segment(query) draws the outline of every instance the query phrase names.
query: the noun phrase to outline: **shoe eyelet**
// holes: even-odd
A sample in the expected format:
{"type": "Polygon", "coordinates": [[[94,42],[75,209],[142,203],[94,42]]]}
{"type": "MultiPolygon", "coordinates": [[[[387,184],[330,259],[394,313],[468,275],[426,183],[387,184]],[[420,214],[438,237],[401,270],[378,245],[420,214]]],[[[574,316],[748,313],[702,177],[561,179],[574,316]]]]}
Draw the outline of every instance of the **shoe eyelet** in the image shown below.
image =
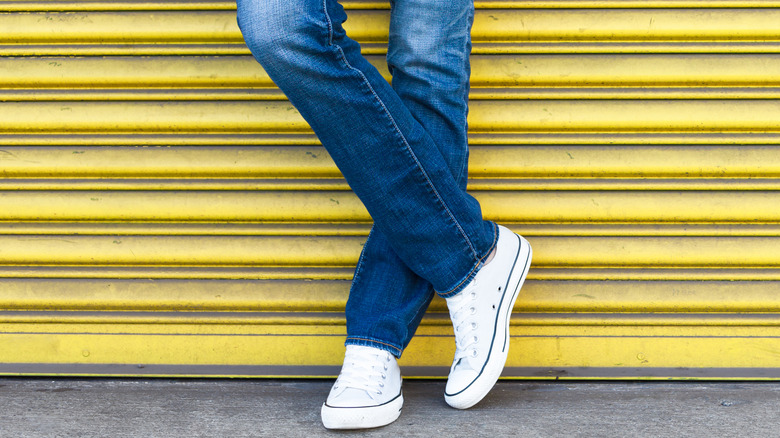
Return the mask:
{"type": "Polygon", "coordinates": [[[377,390],[376,392],[379,396],[380,394],[381,396],[382,392],[381,390],[377,390]]]}
{"type": "Polygon", "coordinates": [[[478,354],[476,350],[472,350],[472,354],[471,356],[475,358],[479,355],[478,354]]]}
{"type": "Polygon", "coordinates": [[[471,325],[472,329],[476,329],[478,325],[477,324],[476,322],[472,322],[471,325]]]}
{"type": "Polygon", "coordinates": [[[476,343],[478,343],[478,337],[476,336],[473,337],[473,342],[476,343]]]}
{"type": "Polygon", "coordinates": [[[496,305],[494,303],[492,306],[492,309],[496,309],[496,305]]]}
{"type": "Polygon", "coordinates": [[[382,379],[386,379],[387,375],[386,377],[386,374],[382,373],[381,375],[382,379]]]}
{"type": "Polygon", "coordinates": [[[383,368],[385,371],[388,370],[388,366],[386,364],[383,368]]]}
{"type": "Polygon", "coordinates": [[[476,300],[477,295],[476,294],[475,292],[472,292],[471,295],[472,300],[476,300]]]}
{"type": "Polygon", "coordinates": [[[476,312],[476,308],[474,307],[472,307],[470,308],[471,314],[475,314],[476,312]]]}
{"type": "Polygon", "coordinates": [[[384,383],[380,383],[379,385],[380,387],[384,387],[384,383]]]}
{"type": "Polygon", "coordinates": [[[502,291],[502,287],[500,285],[498,288],[499,293],[500,292],[502,291]]]}

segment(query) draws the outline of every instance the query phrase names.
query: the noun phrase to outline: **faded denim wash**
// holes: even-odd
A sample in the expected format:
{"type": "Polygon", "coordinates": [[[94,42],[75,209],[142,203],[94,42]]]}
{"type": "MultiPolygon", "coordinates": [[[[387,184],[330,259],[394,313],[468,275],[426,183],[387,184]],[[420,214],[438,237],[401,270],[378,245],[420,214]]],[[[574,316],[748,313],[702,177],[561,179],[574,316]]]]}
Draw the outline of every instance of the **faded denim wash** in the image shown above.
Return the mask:
{"type": "Polygon", "coordinates": [[[247,44],[256,59],[310,125],[375,222],[358,262],[347,306],[347,344],[374,346],[399,356],[410,341],[435,292],[446,298],[459,292],[470,281],[496,243],[496,225],[483,219],[479,203],[465,191],[468,154],[466,125],[469,78],[470,31],[474,13],[473,0],[394,0],[391,4],[390,36],[387,63],[393,77],[391,86],[361,54],[359,45],[347,36],[341,24],[348,18],[343,7],[335,0],[238,0],[238,22],[247,44]]]}

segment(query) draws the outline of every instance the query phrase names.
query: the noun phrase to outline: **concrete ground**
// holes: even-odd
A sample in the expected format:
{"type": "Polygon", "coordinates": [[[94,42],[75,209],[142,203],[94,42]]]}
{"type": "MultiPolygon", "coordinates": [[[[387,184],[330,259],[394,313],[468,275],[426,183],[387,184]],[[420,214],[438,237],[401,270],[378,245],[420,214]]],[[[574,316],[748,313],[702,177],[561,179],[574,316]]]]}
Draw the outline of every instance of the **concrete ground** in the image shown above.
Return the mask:
{"type": "Polygon", "coordinates": [[[780,383],[678,382],[610,382],[602,383],[501,381],[485,400],[470,410],[460,411],[449,408],[443,400],[444,381],[405,380],[404,385],[405,404],[401,417],[390,426],[365,432],[330,432],[321,427],[318,410],[332,383],[325,380],[187,380],[153,379],[54,379],[4,378],[0,380],[0,437],[315,437],[340,435],[454,437],[480,436],[561,437],[780,437],[780,383]]]}

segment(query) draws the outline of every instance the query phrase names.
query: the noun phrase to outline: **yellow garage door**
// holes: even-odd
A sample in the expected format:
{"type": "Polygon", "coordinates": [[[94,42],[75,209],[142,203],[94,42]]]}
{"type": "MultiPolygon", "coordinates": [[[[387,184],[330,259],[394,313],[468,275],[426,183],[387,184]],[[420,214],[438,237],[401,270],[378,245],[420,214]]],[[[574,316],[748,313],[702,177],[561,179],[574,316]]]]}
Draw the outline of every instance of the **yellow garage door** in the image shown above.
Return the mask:
{"type": "MultiPolygon", "coordinates": [[[[335,375],[341,362],[345,332],[343,310],[353,269],[371,221],[303,120],[250,56],[235,23],[235,4],[221,1],[0,1],[0,374],[243,376],[335,375]]],[[[474,29],[470,191],[481,201],[486,215],[527,236],[535,248],[534,266],[511,321],[512,346],[505,376],[539,378],[779,378],[780,366],[780,1],[601,0],[479,0],[474,29]]],[[[444,376],[455,346],[444,303],[437,298],[401,362],[407,375],[444,376]]],[[[344,0],[351,13],[347,28],[383,72],[389,5],[384,1],[344,0]]]]}

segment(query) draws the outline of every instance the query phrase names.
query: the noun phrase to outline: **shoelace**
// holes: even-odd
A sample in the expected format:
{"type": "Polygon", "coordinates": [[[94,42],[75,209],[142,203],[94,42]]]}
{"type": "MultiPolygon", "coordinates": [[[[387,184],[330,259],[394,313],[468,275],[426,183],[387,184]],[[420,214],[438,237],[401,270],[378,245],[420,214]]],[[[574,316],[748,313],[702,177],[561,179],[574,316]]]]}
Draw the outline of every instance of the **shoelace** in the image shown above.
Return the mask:
{"type": "Polygon", "coordinates": [[[348,350],[345,356],[344,366],[334,386],[334,389],[345,388],[351,388],[364,391],[374,400],[376,395],[381,395],[385,384],[390,357],[387,353],[375,353],[364,350],[348,350]]]}
{"type": "Polygon", "coordinates": [[[476,293],[472,290],[464,290],[459,294],[449,299],[448,306],[453,324],[456,343],[456,350],[454,358],[454,362],[457,367],[461,359],[469,356],[476,357],[478,353],[474,346],[480,341],[474,332],[478,329],[478,324],[475,319],[476,311],[476,293]]]}

